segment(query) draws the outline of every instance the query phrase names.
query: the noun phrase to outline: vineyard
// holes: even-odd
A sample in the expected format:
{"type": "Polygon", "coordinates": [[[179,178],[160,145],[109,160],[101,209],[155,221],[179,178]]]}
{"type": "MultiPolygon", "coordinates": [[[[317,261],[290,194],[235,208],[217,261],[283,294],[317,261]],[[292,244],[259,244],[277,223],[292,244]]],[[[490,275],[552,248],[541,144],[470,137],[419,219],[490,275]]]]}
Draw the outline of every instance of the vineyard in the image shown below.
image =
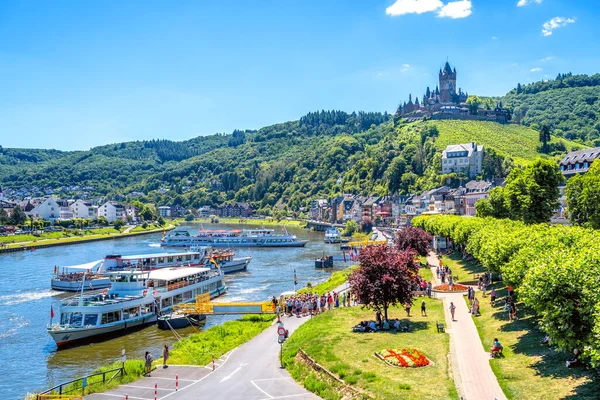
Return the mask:
{"type": "MultiPolygon", "coordinates": [[[[526,165],[540,155],[537,150],[540,143],[538,132],[528,127],[510,124],[499,124],[494,122],[476,121],[449,121],[432,121],[428,122],[438,127],[439,135],[435,143],[437,150],[443,151],[447,145],[474,142],[493,148],[504,155],[512,157],[517,164],[526,165]]],[[[567,150],[583,148],[580,144],[563,139],[553,138],[553,142],[562,141],[567,150]]]]}
{"type": "Polygon", "coordinates": [[[490,271],[501,273],[505,283],[514,286],[519,299],[538,316],[541,328],[552,337],[552,343],[561,349],[571,351],[575,348],[582,350],[584,357],[594,365],[600,365],[600,235],[598,231],[577,227],[564,226],[534,225],[527,226],[520,222],[508,220],[473,218],[464,218],[455,216],[415,217],[413,224],[435,235],[451,238],[456,247],[473,255],[490,271]]]}

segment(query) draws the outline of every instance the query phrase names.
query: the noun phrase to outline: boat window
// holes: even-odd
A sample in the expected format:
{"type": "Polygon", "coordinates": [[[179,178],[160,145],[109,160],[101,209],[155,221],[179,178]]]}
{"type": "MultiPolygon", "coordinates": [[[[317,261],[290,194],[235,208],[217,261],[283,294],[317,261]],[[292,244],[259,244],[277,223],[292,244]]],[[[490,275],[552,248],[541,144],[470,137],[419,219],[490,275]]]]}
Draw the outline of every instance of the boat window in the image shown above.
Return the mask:
{"type": "Polygon", "coordinates": [[[61,316],[61,322],[60,320],[61,325],[65,325],[69,323],[69,321],[71,313],[62,313],[61,316]]]}
{"type": "Polygon", "coordinates": [[[158,259],[158,263],[164,263],[164,257],[159,257],[158,259]]]}
{"type": "Polygon", "coordinates": [[[106,324],[118,321],[122,320],[121,319],[121,311],[112,311],[114,312],[103,313],[102,316],[101,320],[101,324],[106,324]]]}
{"type": "Polygon", "coordinates": [[[133,308],[125,309],[124,312],[124,319],[128,319],[136,317],[139,315],[139,311],[138,307],[131,307],[133,308]]]}
{"type": "Polygon", "coordinates": [[[141,313],[144,314],[148,314],[152,312],[153,310],[153,305],[152,303],[148,303],[141,306],[141,313]]]}
{"type": "Polygon", "coordinates": [[[173,304],[177,304],[182,302],[182,296],[183,295],[179,294],[173,297],[173,304]]]}
{"type": "Polygon", "coordinates": [[[192,299],[192,291],[188,291],[188,292],[183,293],[183,301],[187,301],[191,299],[192,299]]]}
{"type": "Polygon", "coordinates": [[[93,326],[97,325],[98,315],[99,314],[86,314],[84,320],[84,325],[87,326],[93,326]]]}
{"type": "Polygon", "coordinates": [[[69,324],[73,326],[82,326],[83,314],[79,312],[74,312],[76,313],[72,313],[70,319],[69,324]]]}
{"type": "Polygon", "coordinates": [[[162,303],[161,307],[164,308],[164,307],[168,307],[172,305],[172,298],[171,297],[163,299],[161,303],[162,303]]]}
{"type": "Polygon", "coordinates": [[[192,259],[192,256],[190,255],[186,255],[185,259],[189,261],[190,260],[192,259]]]}
{"type": "Polygon", "coordinates": [[[167,257],[167,261],[170,263],[173,262],[173,257],[167,257]]]}

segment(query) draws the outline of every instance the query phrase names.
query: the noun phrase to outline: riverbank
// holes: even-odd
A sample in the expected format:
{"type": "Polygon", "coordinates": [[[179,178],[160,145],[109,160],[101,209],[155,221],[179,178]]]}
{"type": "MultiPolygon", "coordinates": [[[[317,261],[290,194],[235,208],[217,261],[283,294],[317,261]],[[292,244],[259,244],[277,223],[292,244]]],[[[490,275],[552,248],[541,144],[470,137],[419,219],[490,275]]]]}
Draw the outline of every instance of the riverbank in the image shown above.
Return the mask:
{"type": "MultiPolygon", "coordinates": [[[[274,218],[263,219],[247,218],[217,218],[218,222],[214,223],[225,224],[242,224],[246,225],[267,226],[291,226],[304,228],[306,226],[306,222],[301,220],[288,220],[286,219],[278,220],[274,218]]],[[[196,219],[192,221],[186,221],[177,219],[173,220],[181,223],[195,223],[212,224],[210,217],[205,219],[196,219]]]]}
{"type": "Polygon", "coordinates": [[[95,233],[83,236],[77,236],[49,238],[44,238],[14,243],[6,243],[0,247],[0,254],[21,251],[31,251],[51,247],[68,245],[85,243],[104,240],[110,240],[155,233],[172,230],[177,226],[173,223],[163,226],[149,229],[144,229],[140,227],[129,231],[125,229],[122,232],[112,229],[116,233],[111,233],[103,230],[103,232],[98,234],[95,233]]]}
{"type": "MultiPolygon", "coordinates": [[[[238,320],[230,321],[193,334],[176,342],[170,352],[168,363],[174,365],[204,366],[210,363],[213,356],[218,359],[226,353],[257,336],[272,324],[275,317],[271,315],[247,315],[238,320]]],[[[66,386],[63,390],[63,394],[83,394],[101,393],[115,388],[120,385],[133,382],[143,377],[145,373],[143,360],[128,360],[125,364],[126,374],[122,376],[118,375],[108,382],[103,382],[102,375],[89,378],[84,393],[82,387],[81,380],[66,386]]],[[[92,374],[121,367],[121,362],[103,366],[92,372],[92,374]]],[[[162,368],[163,361],[160,355],[154,354],[153,369],[162,368]]],[[[35,395],[30,395],[27,399],[35,399],[35,395]]]]}

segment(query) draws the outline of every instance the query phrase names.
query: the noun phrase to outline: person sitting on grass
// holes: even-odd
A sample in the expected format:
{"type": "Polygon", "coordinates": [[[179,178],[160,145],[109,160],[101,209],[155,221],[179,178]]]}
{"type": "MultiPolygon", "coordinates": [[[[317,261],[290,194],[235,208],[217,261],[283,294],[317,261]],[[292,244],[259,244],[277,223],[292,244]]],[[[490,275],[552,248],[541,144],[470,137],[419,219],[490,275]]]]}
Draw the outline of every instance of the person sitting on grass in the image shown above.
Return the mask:
{"type": "Polygon", "coordinates": [[[382,330],[387,331],[390,329],[390,325],[387,319],[383,322],[382,330]]]}
{"type": "Polygon", "coordinates": [[[572,358],[566,361],[566,367],[568,368],[572,368],[580,365],[579,355],[580,356],[578,349],[574,349],[573,356],[572,358]]]}
{"type": "Polygon", "coordinates": [[[490,352],[490,357],[492,358],[496,357],[501,354],[502,354],[503,348],[503,346],[502,346],[497,338],[494,338],[494,341],[491,347],[490,352]]]}
{"type": "Polygon", "coordinates": [[[378,329],[376,323],[374,321],[370,321],[369,325],[370,331],[376,332],[378,329]]]}

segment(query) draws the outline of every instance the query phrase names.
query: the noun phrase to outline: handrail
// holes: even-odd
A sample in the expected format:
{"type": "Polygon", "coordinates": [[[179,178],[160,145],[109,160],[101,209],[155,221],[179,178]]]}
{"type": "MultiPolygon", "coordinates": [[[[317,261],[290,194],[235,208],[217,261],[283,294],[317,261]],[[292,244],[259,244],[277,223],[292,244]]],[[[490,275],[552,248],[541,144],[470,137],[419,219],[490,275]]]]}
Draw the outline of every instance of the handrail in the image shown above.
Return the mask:
{"type": "MultiPolygon", "coordinates": [[[[124,365],[121,367],[91,374],[81,377],[65,382],[63,382],[51,388],[36,395],[36,400],[51,399],[50,397],[41,397],[47,395],[52,395],[56,396],[55,391],[58,388],[58,396],[63,396],[64,399],[68,399],[70,397],[64,397],[63,392],[63,387],[69,384],[73,383],[96,376],[102,375],[103,377],[102,382],[105,383],[106,381],[106,373],[117,372],[115,375],[108,380],[112,380],[120,371],[122,377],[125,373],[124,365]]],[[[81,398],[81,396],[76,396],[70,398],[74,399],[81,398]]],[[[59,400],[62,397],[58,397],[59,400]]]]}

